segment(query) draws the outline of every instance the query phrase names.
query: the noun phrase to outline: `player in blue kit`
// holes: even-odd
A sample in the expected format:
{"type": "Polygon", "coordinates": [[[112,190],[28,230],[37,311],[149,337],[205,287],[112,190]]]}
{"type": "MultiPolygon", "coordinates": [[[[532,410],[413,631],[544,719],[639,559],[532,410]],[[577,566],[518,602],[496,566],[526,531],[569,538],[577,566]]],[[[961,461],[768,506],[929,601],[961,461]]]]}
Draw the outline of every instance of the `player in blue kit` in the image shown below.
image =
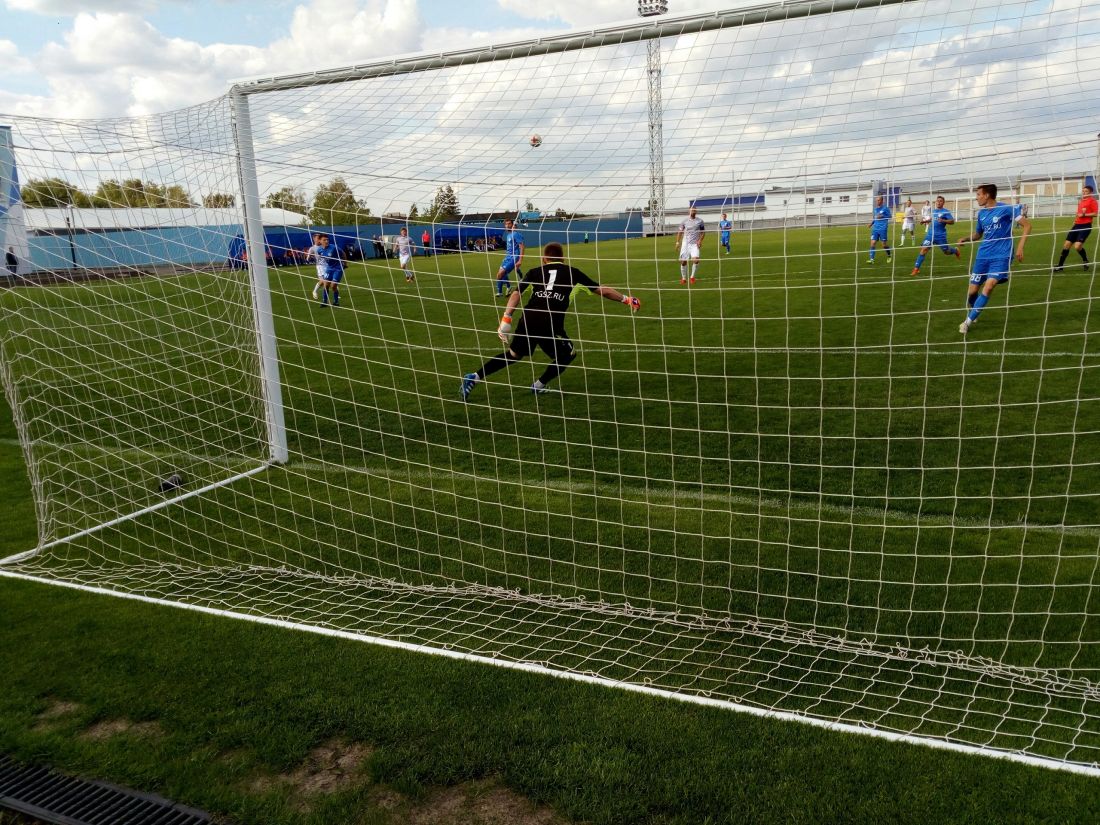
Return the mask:
{"type": "Polygon", "coordinates": [[[961,254],[959,249],[948,244],[946,227],[955,224],[956,220],[950,210],[945,208],[945,200],[943,196],[939,196],[928,220],[928,229],[912,271],[910,275],[915,276],[919,275],[926,256],[932,246],[937,246],[946,254],[960,258],[961,254]]]}
{"type": "Polygon", "coordinates": [[[732,227],[732,222],[728,220],[727,213],[722,213],[722,218],[719,223],[720,239],[720,245],[725,248],[726,254],[730,254],[730,238],[732,227]]]}
{"type": "Polygon", "coordinates": [[[319,233],[315,236],[317,242],[309,251],[310,258],[316,263],[320,289],[320,296],[321,304],[327,306],[329,302],[329,295],[332,294],[332,306],[339,306],[339,284],[343,277],[343,264],[336,245],[330,243],[327,235],[319,233]]]}
{"type": "Polygon", "coordinates": [[[966,318],[959,328],[961,334],[966,335],[972,325],[977,319],[997,285],[1008,280],[1011,260],[1013,256],[1013,225],[1019,224],[1021,232],[1015,251],[1015,257],[1018,262],[1023,262],[1025,245],[1032,228],[1022,205],[1013,205],[996,202],[997,188],[995,184],[982,184],[976,188],[976,198],[979,208],[974,233],[958,241],[960,246],[980,239],[981,243],[974,261],[968,294],[968,305],[970,309],[966,318]]]}
{"type": "Polygon", "coordinates": [[[498,271],[496,279],[496,293],[497,297],[504,295],[510,285],[509,275],[514,269],[517,277],[517,283],[521,282],[524,274],[520,268],[524,254],[525,246],[522,234],[514,228],[514,220],[506,219],[504,223],[507,234],[505,239],[506,255],[498,271]]]}
{"type": "Polygon", "coordinates": [[[872,222],[867,225],[871,231],[869,258],[868,263],[874,264],[876,252],[876,244],[881,243],[889,261],[893,253],[888,240],[889,226],[892,219],[892,210],[885,203],[885,198],[880,196],[876,198],[872,222]]]}

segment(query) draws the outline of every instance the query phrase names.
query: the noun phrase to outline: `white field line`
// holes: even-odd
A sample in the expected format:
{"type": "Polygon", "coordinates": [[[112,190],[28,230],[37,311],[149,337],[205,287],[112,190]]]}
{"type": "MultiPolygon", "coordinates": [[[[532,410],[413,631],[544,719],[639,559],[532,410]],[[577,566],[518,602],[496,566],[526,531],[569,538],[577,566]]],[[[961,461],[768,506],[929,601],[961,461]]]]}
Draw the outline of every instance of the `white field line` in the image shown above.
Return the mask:
{"type": "Polygon", "coordinates": [[[699,705],[732,710],[763,718],[800,723],[828,730],[866,736],[968,754],[995,758],[1013,762],[1100,778],[1100,764],[1073,763],[1005,750],[925,737],[784,711],[779,711],[742,704],[734,701],[661,689],[647,685],[623,682],[583,673],[554,669],[538,664],[493,658],[451,649],[443,649],[270,617],[247,614],[69,582],[28,575],[0,568],[0,576],[69,588],[91,593],[198,612],[204,614],[249,621],[264,625],[309,632],[336,638],[499,667],[606,687],[699,705]]]}

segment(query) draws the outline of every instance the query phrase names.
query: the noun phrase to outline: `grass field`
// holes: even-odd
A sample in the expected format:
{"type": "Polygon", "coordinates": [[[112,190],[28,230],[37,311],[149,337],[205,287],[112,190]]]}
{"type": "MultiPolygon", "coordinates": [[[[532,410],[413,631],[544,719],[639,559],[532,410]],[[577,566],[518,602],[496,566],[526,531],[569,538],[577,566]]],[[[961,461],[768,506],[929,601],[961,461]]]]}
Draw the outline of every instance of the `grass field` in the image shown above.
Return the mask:
{"type": "MultiPolygon", "coordinates": [[[[1095,761],[1100,745],[1094,685],[1100,662],[1100,622],[1096,616],[1099,387],[1095,276],[1078,270],[1050,278],[1051,225],[1040,220],[1025,268],[1000,290],[964,345],[958,333],[966,265],[936,254],[929,278],[909,279],[913,248],[899,252],[897,264],[862,265],[862,229],[803,230],[738,236],[738,254],[704,264],[700,284],[681,289],[669,239],[574,247],[575,261],[603,281],[642,297],[642,313],[579,296],[568,326],[582,354],[555,394],[534,399],[526,388],[543,366],[519,365],[478,387],[468,406],[457,399],[458,377],[498,350],[490,278],[497,259],[470,255],[421,260],[418,285],[407,289],[394,269],[352,267],[344,307],[327,311],[306,300],[310,277],[290,269],[272,273],[292,463],[57,548],[23,568],[41,575],[566,669],[858,723],[1081,761],[1095,761]]],[[[9,291],[5,355],[20,391],[37,399],[26,408],[47,539],[59,537],[160,499],[155,482],[175,469],[194,486],[258,464],[263,438],[241,285],[224,275],[9,291]]],[[[711,797],[695,808],[641,802],[635,815],[564,803],[557,792],[533,794],[574,818],[701,821],[710,809],[768,822],[764,811],[711,797]]],[[[586,691],[497,673],[476,677],[539,691],[586,691]]],[[[16,585],[14,599],[101,600],[16,585]]],[[[210,620],[172,616],[181,638],[210,620]]],[[[852,754],[887,746],[841,740],[852,754]]],[[[10,545],[13,552],[33,545],[27,527],[10,545]]],[[[111,602],[111,614],[155,609],[111,602]]],[[[1078,786],[1043,774],[1046,789],[1078,786]]],[[[430,662],[415,671],[469,667],[430,662]]]]}

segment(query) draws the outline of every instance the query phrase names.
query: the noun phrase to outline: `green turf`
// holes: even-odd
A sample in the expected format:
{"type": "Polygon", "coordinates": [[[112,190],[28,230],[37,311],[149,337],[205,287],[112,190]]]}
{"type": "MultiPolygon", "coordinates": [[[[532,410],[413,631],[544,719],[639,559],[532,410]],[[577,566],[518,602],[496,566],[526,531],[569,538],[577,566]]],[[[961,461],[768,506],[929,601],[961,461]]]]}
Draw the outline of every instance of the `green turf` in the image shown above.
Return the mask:
{"type": "MultiPolygon", "coordinates": [[[[399,823],[437,790],[473,779],[490,777],[576,821],[599,823],[842,823],[847,822],[1088,823],[1100,816],[1095,780],[908,745],[894,744],[477,666],[0,578],[4,622],[0,628],[0,753],[172,797],[238,823],[399,823]],[[256,779],[294,770],[316,746],[334,739],[366,742],[374,748],[359,784],[332,796],[302,797],[277,784],[258,792],[256,779]],[[97,722],[117,719],[157,724],[156,734],[92,741],[80,735],[97,722]],[[56,702],[73,702],[76,710],[45,725],[40,717],[56,702]],[[383,807],[380,791],[405,795],[395,810],[383,807]]],[[[0,548],[6,553],[26,547],[35,534],[28,484],[5,409],[0,406],[0,490],[12,516],[0,528],[0,548]]]]}
{"type": "MultiPolygon", "coordinates": [[[[873,267],[862,264],[863,230],[829,229],[739,235],[738,254],[706,263],[695,287],[680,288],[670,240],[603,243],[573,250],[592,274],[643,299],[642,313],[579,296],[568,324],[582,357],[560,382],[562,393],[535,399],[526,389],[542,365],[521,364],[478,387],[467,406],[457,398],[458,377],[498,350],[490,282],[498,258],[466,255],[421,261],[417,287],[408,288],[394,269],[351,267],[345,305],[335,312],[307,301],[310,274],[288,269],[271,273],[292,463],[172,508],[56,548],[35,571],[160,596],[465,650],[877,726],[1079,760],[1095,758],[1100,741],[1089,685],[1100,667],[1100,626],[1094,610],[1100,477],[1094,461],[1100,378],[1094,276],[1072,270],[1054,280],[1037,264],[1000,289],[964,346],[957,332],[966,265],[935,253],[923,279],[908,278],[913,248],[873,267]]],[[[222,274],[8,292],[5,354],[26,397],[50,539],[158,499],[156,480],[177,469],[195,486],[256,464],[263,447],[249,316],[233,309],[245,297],[240,275],[222,274]]],[[[1051,225],[1039,220],[1028,261],[1050,261],[1051,225]]]]}

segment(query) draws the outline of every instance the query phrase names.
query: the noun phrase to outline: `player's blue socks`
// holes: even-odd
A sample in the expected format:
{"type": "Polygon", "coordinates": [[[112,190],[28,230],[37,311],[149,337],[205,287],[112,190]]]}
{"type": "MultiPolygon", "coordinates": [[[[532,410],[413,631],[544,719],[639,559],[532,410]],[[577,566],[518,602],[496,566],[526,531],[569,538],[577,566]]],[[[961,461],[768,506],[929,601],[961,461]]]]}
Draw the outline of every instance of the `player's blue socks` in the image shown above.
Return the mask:
{"type": "Polygon", "coordinates": [[[504,277],[497,279],[496,286],[496,295],[499,297],[503,295],[506,289],[510,288],[510,280],[506,274],[504,277]]]}
{"type": "Polygon", "coordinates": [[[923,265],[925,258],[925,253],[921,252],[917,257],[914,264],[914,269],[919,269],[923,265]]]}
{"type": "Polygon", "coordinates": [[[967,307],[973,307],[977,298],[980,293],[976,293],[972,294],[968,294],[967,301],[967,307]]]}
{"type": "Polygon", "coordinates": [[[982,310],[988,302],[989,297],[983,293],[978,295],[972,304],[972,307],[967,317],[970,322],[975,321],[980,314],[982,310]]]}
{"type": "Polygon", "coordinates": [[[876,247],[872,244],[869,251],[869,260],[873,262],[875,260],[876,252],[876,247]]]}

